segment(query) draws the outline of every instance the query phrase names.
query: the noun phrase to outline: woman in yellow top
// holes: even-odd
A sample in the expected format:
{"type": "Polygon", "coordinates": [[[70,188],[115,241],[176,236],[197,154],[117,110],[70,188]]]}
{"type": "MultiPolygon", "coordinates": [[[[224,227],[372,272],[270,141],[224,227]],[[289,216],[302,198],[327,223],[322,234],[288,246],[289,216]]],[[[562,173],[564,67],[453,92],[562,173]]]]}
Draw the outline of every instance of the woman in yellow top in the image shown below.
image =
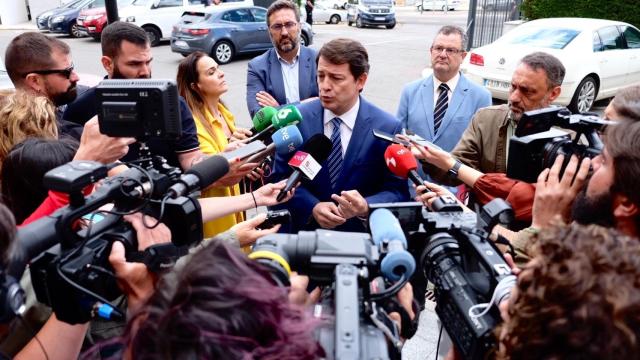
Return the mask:
{"type": "MultiPolygon", "coordinates": [[[[201,152],[210,155],[236,148],[239,144],[235,141],[243,139],[252,134],[248,129],[236,128],[233,114],[225,107],[220,98],[222,94],[228,91],[228,86],[225,80],[224,73],[213,59],[203,52],[194,52],[180,62],[177,75],[177,82],[180,95],[184,97],[192,112],[195,121],[201,152]]],[[[202,197],[218,197],[240,195],[240,190],[238,184],[246,172],[240,172],[237,176],[226,179],[223,183],[202,191],[202,197]]],[[[236,213],[205,223],[204,228],[204,237],[210,237],[229,229],[234,225],[244,220],[243,213],[236,213]]]]}

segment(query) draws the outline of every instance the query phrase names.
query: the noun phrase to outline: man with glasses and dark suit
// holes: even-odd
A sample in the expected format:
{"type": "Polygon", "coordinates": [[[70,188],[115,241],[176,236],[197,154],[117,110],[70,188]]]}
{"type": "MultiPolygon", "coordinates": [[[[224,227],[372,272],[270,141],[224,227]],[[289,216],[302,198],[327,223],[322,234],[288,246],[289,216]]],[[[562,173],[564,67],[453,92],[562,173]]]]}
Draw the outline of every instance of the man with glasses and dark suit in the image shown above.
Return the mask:
{"type": "Polygon", "coordinates": [[[269,6],[267,13],[267,24],[274,48],[255,58],[249,62],[247,76],[247,105],[251,117],[263,107],[268,106],[276,107],[287,104],[297,103],[318,97],[318,88],[316,78],[316,52],[300,44],[301,25],[299,8],[292,2],[287,0],[277,0],[269,6]]]}

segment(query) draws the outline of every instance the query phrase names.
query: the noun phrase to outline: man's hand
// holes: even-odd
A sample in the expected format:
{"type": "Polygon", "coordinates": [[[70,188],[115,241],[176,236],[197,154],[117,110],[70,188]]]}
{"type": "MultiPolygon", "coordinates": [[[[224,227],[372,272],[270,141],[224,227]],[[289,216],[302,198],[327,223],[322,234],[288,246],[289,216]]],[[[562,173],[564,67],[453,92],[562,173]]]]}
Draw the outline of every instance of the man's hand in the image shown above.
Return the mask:
{"type": "MultiPolygon", "coordinates": [[[[144,304],[149,297],[153,294],[157,280],[157,276],[149,271],[144,263],[126,262],[124,245],[118,241],[114,241],[112,247],[109,257],[109,261],[115,272],[118,284],[121,289],[127,296],[129,311],[134,311],[144,304]]],[[[139,213],[134,214],[125,216],[125,220],[131,223],[136,231],[138,243],[138,250],[143,251],[151,245],[170,242],[171,238],[171,232],[163,223],[153,229],[149,229],[145,227],[142,221],[142,215],[139,213]]],[[[147,222],[155,223],[155,220],[147,216],[147,222]]]]}
{"type": "Polygon", "coordinates": [[[368,215],[369,207],[367,201],[361,195],[357,190],[351,190],[347,191],[342,191],[340,196],[332,194],[331,198],[337,202],[340,213],[345,220],[358,216],[359,217],[365,217],[368,215]]]}
{"type": "Polygon", "coordinates": [[[331,202],[318,202],[314,207],[312,211],[312,215],[321,227],[327,229],[332,229],[346,222],[346,219],[344,218],[337,205],[331,202]]]}
{"type": "Polygon", "coordinates": [[[243,128],[238,127],[233,133],[230,138],[231,141],[239,141],[244,140],[250,137],[251,137],[252,133],[249,129],[243,128]]]}
{"type": "Polygon", "coordinates": [[[231,230],[235,231],[236,235],[241,247],[242,247],[254,244],[260,237],[265,236],[269,234],[276,233],[282,225],[278,224],[272,228],[259,230],[255,228],[263,223],[266,219],[266,213],[262,213],[257,215],[251,219],[241,222],[233,226],[231,230]]]}
{"type": "Polygon", "coordinates": [[[80,141],[80,145],[75,155],[73,160],[90,160],[100,162],[104,164],[112,163],[118,160],[128,153],[129,149],[128,145],[132,144],[136,142],[136,138],[117,138],[104,135],[100,133],[97,115],[85,124],[80,141]]]}
{"type": "Polygon", "coordinates": [[[306,289],[307,289],[309,281],[308,276],[304,275],[300,275],[293,271],[290,276],[290,284],[291,284],[288,297],[290,303],[299,305],[303,306],[307,306],[312,305],[318,302],[321,294],[321,291],[319,287],[314,288],[311,293],[308,293],[306,289]]]}
{"type": "Polygon", "coordinates": [[[269,206],[276,205],[280,203],[283,203],[292,198],[295,192],[295,188],[290,191],[285,198],[281,201],[277,201],[277,196],[282,189],[286,186],[286,180],[283,180],[277,183],[270,183],[263,186],[254,191],[253,195],[255,196],[256,204],[259,206],[269,206]]]}
{"type": "Polygon", "coordinates": [[[578,193],[582,189],[588,174],[591,162],[590,158],[584,158],[580,164],[577,157],[572,156],[561,179],[559,176],[564,159],[564,155],[559,155],[556,159],[551,169],[546,169],[541,172],[538,178],[532,212],[532,228],[541,229],[549,226],[554,219],[559,217],[566,222],[569,221],[571,206],[578,193]]]}
{"type": "Polygon", "coordinates": [[[256,99],[259,105],[263,107],[269,106],[276,107],[280,106],[280,105],[277,101],[272,95],[267,92],[263,91],[259,91],[256,95],[256,99]]]}

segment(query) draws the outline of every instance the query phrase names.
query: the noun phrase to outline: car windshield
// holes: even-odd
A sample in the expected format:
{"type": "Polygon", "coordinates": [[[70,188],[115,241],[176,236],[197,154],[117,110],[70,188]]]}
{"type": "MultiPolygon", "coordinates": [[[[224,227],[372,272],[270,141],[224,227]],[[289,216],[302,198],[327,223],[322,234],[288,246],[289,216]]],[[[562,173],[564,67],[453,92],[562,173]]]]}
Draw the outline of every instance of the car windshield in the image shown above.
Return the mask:
{"type": "Polygon", "coordinates": [[[543,48],[562,49],[568,45],[580,32],[579,30],[564,28],[532,28],[521,31],[516,34],[512,34],[508,43],[513,44],[526,45],[543,48]]]}
{"type": "Polygon", "coordinates": [[[75,0],[77,1],[72,1],[65,4],[61,7],[70,8],[76,8],[77,4],[79,4],[83,2],[85,0],[75,0]]]}
{"type": "Polygon", "coordinates": [[[208,19],[211,15],[212,14],[206,14],[202,12],[185,12],[182,16],[180,20],[183,24],[198,23],[208,19]]]}
{"type": "Polygon", "coordinates": [[[139,6],[146,6],[154,0],[134,0],[132,4],[132,5],[139,6]]]}
{"type": "Polygon", "coordinates": [[[89,3],[89,1],[87,0],[81,0],[83,1],[79,1],[70,5],[69,8],[77,9],[82,7],[89,3]]]}
{"type": "Polygon", "coordinates": [[[362,1],[364,5],[371,6],[381,6],[379,5],[387,6],[391,6],[392,4],[392,0],[366,0],[362,1]]]}

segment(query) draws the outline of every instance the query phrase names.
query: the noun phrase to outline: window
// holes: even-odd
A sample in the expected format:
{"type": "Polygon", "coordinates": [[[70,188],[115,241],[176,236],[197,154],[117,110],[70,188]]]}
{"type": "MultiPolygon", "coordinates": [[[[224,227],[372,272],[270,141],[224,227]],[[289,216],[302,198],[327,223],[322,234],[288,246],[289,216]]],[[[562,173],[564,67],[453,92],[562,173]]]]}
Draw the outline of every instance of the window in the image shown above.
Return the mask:
{"type": "Polygon", "coordinates": [[[616,26],[610,26],[598,30],[598,34],[601,40],[602,44],[601,52],[602,51],[621,49],[624,48],[622,35],[621,35],[616,26]]]}
{"type": "Polygon", "coordinates": [[[252,22],[253,18],[249,10],[250,9],[237,9],[230,11],[223,15],[222,19],[227,21],[236,22],[252,22]]]}
{"type": "Polygon", "coordinates": [[[254,22],[261,22],[266,23],[266,15],[267,11],[263,9],[259,9],[253,8],[251,11],[253,15],[254,19],[254,22]]]}
{"type": "Polygon", "coordinates": [[[593,35],[593,50],[594,52],[598,52],[603,51],[603,49],[601,41],[599,36],[597,32],[594,32],[593,35]]]}
{"type": "Polygon", "coordinates": [[[558,28],[534,28],[530,29],[527,29],[523,32],[515,36],[510,40],[509,44],[519,44],[545,48],[558,49],[564,49],[579,33],[579,31],[574,29],[558,28]]]}
{"type": "Polygon", "coordinates": [[[640,31],[632,27],[628,26],[624,27],[623,28],[623,34],[626,41],[627,47],[631,49],[640,49],[640,31]]]}
{"type": "Polygon", "coordinates": [[[205,13],[199,12],[184,12],[180,20],[182,24],[197,23],[206,20],[205,13]]]}
{"type": "Polygon", "coordinates": [[[158,3],[157,8],[175,7],[182,6],[183,6],[183,1],[181,0],[160,0],[158,3]]]}

